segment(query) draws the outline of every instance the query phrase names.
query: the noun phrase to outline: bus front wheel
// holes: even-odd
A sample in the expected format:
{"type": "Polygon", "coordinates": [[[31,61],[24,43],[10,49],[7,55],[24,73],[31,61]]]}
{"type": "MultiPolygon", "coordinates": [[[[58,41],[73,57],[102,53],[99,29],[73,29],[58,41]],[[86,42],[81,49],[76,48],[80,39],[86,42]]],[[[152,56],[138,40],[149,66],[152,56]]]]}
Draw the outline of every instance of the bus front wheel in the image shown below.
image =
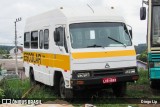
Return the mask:
{"type": "Polygon", "coordinates": [[[65,88],[65,83],[63,78],[62,76],[60,80],[59,87],[60,97],[65,99],[69,99],[73,98],[73,91],[74,90],[65,88]]]}
{"type": "Polygon", "coordinates": [[[126,82],[119,82],[121,83],[117,83],[113,84],[112,88],[113,92],[116,96],[117,97],[123,97],[126,93],[127,86],[126,82]]]}

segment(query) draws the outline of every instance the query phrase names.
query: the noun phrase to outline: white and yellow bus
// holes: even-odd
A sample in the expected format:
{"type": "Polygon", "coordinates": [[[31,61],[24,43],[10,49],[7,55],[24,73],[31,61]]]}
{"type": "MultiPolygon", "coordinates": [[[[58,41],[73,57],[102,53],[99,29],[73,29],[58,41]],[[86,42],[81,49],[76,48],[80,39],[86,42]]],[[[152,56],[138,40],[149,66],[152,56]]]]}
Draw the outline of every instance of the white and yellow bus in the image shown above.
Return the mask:
{"type": "Polygon", "coordinates": [[[126,88],[126,82],[132,82],[138,80],[138,76],[136,64],[136,53],[132,41],[132,31],[128,30],[123,17],[118,15],[113,8],[92,8],[87,6],[82,8],[63,8],[52,10],[48,12],[29,18],[26,23],[24,35],[24,68],[26,76],[29,77],[32,83],[36,81],[43,83],[47,85],[55,87],[55,91],[59,93],[62,98],[73,98],[75,90],[88,89],[96,88],[98,89],[105,88],[110,85],[113,89],[116,96],[120,96],[124,95],[126,88]]]}

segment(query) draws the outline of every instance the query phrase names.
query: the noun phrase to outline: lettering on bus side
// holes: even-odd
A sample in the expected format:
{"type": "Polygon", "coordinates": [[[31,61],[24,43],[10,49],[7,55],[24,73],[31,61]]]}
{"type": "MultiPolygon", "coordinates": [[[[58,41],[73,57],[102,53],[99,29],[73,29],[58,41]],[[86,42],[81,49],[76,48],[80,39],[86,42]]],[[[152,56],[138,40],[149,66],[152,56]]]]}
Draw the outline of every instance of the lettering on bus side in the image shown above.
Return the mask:
{"type": "Polygon", "coordinates": [[[36,52],[36,56],[34,62],[40,64],[41,64],[41,54],[37,54],[36,52]]]}
{"type": "Polygon", "coordinates": [[[28,52],[26,53],[25,51],[24,56],[24,61],[32,63],[41,64],[41,56],[43,56],[39,53],[34,53],[36,54],[28,52]]]}

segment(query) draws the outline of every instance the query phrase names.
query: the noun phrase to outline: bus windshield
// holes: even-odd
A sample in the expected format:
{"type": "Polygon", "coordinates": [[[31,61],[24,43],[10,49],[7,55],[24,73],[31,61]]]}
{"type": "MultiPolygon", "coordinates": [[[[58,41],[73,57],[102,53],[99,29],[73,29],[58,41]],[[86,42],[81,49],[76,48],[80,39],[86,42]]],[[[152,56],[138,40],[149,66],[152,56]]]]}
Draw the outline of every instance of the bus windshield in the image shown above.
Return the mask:
{"type": "Polygon", "coordinates": [[[82,23],[72,24],[69,26],[70,28],[71,44],[72,48],[76,49],[81,48],[87,48],[104,47],[123,47],[130,46],[132,45],[129,33],[127,29],[127,28],[124,23],[113,23],[105,22],[101,23],[97,22],[99,23],[82,23]]]}
{"type": "Polygon", "coordinates": [[[152,16],[153,14],[152,19],[152,28],[151,26],[152,30],[152,37],[151,35],[152,45],[153,47],[157,47],[158,46],[159,48],[160,44],[160,6],[153,6],[153,12],[152,16]]]}

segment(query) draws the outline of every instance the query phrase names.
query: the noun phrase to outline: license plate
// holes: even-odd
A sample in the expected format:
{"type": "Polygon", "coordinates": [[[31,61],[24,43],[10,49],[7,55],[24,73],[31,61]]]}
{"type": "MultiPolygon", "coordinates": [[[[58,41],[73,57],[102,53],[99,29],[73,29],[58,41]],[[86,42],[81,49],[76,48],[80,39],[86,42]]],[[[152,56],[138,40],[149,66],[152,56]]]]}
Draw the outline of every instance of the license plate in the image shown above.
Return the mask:
{"type": "Polygon", "coordinates": [[[103,78],[102,81],[103,79],[103,84],[113,83],[117,82],[117,81],[116,77],[111,77],[109,78],[103,78]]]}

